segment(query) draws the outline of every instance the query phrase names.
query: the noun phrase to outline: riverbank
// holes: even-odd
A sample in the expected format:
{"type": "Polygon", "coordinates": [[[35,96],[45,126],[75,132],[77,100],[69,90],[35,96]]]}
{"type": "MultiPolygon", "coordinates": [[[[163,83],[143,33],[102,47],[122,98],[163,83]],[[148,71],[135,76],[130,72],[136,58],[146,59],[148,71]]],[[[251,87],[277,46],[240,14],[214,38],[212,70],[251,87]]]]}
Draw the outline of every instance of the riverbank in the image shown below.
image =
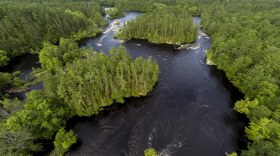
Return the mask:
{"type": "Polygon", "coordinates": [[[127,41],[133,39],[146,39],[150,42],[156,44],[168,44],[179,45],[191,43],[194,43],[197,36],[197,28],[192,21],[192,17],[187,10],[178,7],[172,6],[174,7],[166,7],[159,9],[155,9],[154,11],[146,13],[134,20],[130,21],[126,24],[124,28],[123,28],[114,35],[118,38],[127,41]]]}
{"type": "MultiPolygon", "coordinates": [[[[111,106],[98,117],[82,118],[77,119],[68,127],[77,133],[80,144],[70,151],[69,154],[84,155],[82,154],[97,155],[108,155],[117,154],[142,155],[144,150],[149,147],[153,147],[162,154],[172,154],[183,155],[186,153],[193,155],[203,155],[208,154],[221,156],[226,152],[239,151],[240,149],[238,142],[243,125],[237,113],[232,110],[233,103],[241,97],[234,91],[234,87],[229,83],[224,74],[214,68],[206,66],[200,64],[199,60],[205,60],[205,52],[210,46],[210,39],[199,31],[199,35],[193,48],[183,49],[180,51],[175,50],[173,46],[164,44],[156,45],[143,40],[132,40],[121,44],[119,41],[113,38],[115,32],[110,23],[103,33],[95,38],[90,38],[80,41],[80,47],[91,47],[97,51],[108,54],[109,49],[123,45],[129,50],[129,54],[134,58],[141,56],[145,58],[151,56],[158,62],[160,70],[160,76],[159,81],[152,92],[146,97],[129,99],[117,109],[111,110],[111,106]]],[[[121,27],[127,21],[137,17],[138,13],[129,13],[124,17],[119,19],[120,23],[117,27],[121,27]]],[[[201,18],[195,17],[193,22],[200,23],[201,18]]]]}
{"type": "MultiPolygon", "coordinates": [[[[224,156],[225,152],[240,151],[241,142],[244,125],[238,113],[234,112],[232,108],[234,103],[242,97],[236,89],[226,78],[225,74],[214,67],[202,65],[199,60],[205,60],[205,53],[210,46],[211,42],[210,38],[199,31],[199,35],[193,48],[183,49],[179,51],[174,49],[173,45],[161,44],[159,45],[150,43],[146,40],[131,40],[124,43],[119,43],[119,40],[114,38],[115,31],[111,30],[94,39],[85,40],[79,45],[92,47],[94,50],[108,54],[110,47],[117,47],[121,45],[125,46],[133,58],[140,56],[146,58],[152,56],[159,63],[160,73],[159,81],[153,91],[146,97],[141,98],[129,99],[123,104],[115,109],[110,108],[98,116],[89,118],[76,118],[75,121],[70,123],[69,128],[75,130],[81,143],[69,152],[70,155],[120,155],[124,154],[131,155],[142,155],[144,150],[150,147],[154,147],[161,154],[184,155],[188,153],[191,155],[211,155],[224,156]]],[[[120,18],[121,24],[136,17],[136,13],[128,13],[126,17],[120,18]]],[[[202,18],[195,17],[194,22],[199,24],[202,18]]]]}

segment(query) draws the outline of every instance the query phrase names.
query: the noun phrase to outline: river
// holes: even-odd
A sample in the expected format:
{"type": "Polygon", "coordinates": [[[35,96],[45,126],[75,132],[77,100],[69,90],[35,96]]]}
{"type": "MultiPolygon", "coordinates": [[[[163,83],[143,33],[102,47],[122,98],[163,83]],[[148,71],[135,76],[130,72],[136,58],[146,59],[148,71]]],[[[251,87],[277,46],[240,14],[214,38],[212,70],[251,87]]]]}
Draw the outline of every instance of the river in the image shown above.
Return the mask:
{"type": "Polygon", "coordinates": [[[139,98],[130,98],[126,100],[125,104],[116,104],[108,108],[99,115],[89,118],[75,118],[70,121],[68,127],[74,130],[78,137],[79,142],[67,155],[125,156],[142,156],[145,149],[149,147],[153,147],[158,151],[160,155],[167,156],[171,155],[178,156],[224,156],[225,152],[240,151],[240,139],[244,124],[241,120],[239,115],[233,110],[233,106],[236,100],[240,99],[242,96],[226,78],[225,74],[214,67],[204,65],[205,55],[211,44],[211,39],[200,29],[201,17],[193,17],[194,23],[198,25],[199,35],[194,45],[190,49],[176,50],[170,45],[159,45],[151,44],[144,40],[134,40],[123,43],[113,38],[114,33],[118,27],[122,27],[126,21],[136,18],[140,14],[131,12],[124,17],[114,20],[109,20],[110,24],[104,33],[96,38],[85,39],[80,42],[80,46],[85,47],[91,47],[97,51],[107,53],[111,47],[125,46],[133,58],[140,56],[146,58],[150,56],[158,62],[160,70],[159,80],[152,92],[145,97],[139,98]]]}
{"type": "MultiPolygon", "coordinates": [[[[240,115],[233,110],[233,106],[236,100],[243,97],[238,91],[227,79],[224,73],[218,70],[213,66],[207,66],[202,63],[205,62],[205,55],[211,44],[211,39],[201,30],[200,26],[201,18],[197,17],[193,18],[194,23],[198,24],[199,35],[194,45],[187,49],[179,50],[175,50],[172,45],[159,45],[151,44],[144,40],[133,40],[125,43],[113,38],[115,31],[122,26],[127,21],[135,18],[140,14],[131,12],[124,17],[114,20],[108,20],[110,24],[106,29],[104,33],[95,38],[84,39],[79,43],[81,47],[90,47],[97,51],[107,53],[112,47],[125,46],[133,58],[140,56],[146,58],[150,56],[159,63],[160,73],[159,80],[152,92],[145,97],[137,98],[130,98],[126,100],[125,104],[115,104],[107,108],[97,116],[89,118],[74,118],[69,121],[68,128],[73,129],[78,136],[78,144],[66,155],[75,156],[85,155],[108,156],[142,156],[145,149],[149,147],[153,147],[163,156],[183,156],[187,155],[192,156],[224,156],[225,152],[240,151],[240,145],[243,149],[246,144],[242,139],[244,124],[240,115]]],[[[20,71],[24,74],[19,78],[24,79],[32,71],[32,67],[39,67],[38,63],[38,55],[34,54],[27,54],[12,61],[8,67],[2,70],[6,72],[20,71]]],[[[33,86],[26,91],[12,94],[11,97],[25,98],[25,93],[35,89],[41,89],[43,84],[38,84],[33,86]]]]}

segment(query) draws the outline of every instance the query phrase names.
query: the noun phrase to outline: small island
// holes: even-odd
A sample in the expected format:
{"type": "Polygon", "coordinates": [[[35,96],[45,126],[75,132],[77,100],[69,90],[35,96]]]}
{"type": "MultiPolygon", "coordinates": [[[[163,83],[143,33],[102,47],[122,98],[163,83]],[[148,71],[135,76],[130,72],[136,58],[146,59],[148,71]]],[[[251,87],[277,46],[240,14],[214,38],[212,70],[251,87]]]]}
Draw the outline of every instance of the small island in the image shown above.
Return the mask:
{"type": "Polygon", "coordinates": [[[197,36],[197,28],[193,22],[191,14],[187,10],[177,7],[163,7],[165,8],[158,9],[154,11],[147,13],[141,16],[135,20],[128,22],[127,23],[124,28],[119,31],[115,36],[116,37],[123,40],[140,39],[147,39],[149,42],[159,44],[174,44],[179,45],[189,43],[193,43],[197,36]]]}
{"type": "Polygon", "coordinates": [[[108,15],[108,18],[113,19],[124,16],[125,15],[125,11],[122,9],[118,7],[113,7],[115,8],[111,8],[106,10],[106,14],[108,15]]]}

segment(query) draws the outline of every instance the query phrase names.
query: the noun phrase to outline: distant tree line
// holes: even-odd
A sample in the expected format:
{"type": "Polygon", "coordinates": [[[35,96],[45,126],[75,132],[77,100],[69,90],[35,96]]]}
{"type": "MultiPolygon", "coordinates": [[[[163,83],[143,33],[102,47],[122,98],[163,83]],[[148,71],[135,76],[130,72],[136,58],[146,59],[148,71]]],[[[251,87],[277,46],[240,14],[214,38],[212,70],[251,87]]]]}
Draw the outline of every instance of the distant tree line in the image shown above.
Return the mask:
{"type": "Polygon", "coordinates": [[[183,7],[192,14],[195,15],[200,15],[202,6],[203,6],[214,1],[215,0],[210,1],[202,0],[95,0],[98,1],[101,5],[106,6],[114,7],[116,6],[123,9],[127,11],[149,12],[153,11],[162,5],[169,6],[174,6],[183,7]]]}
{"type": "MultiPolygon", "coordinates": [[[[5,55],[8,57],[12,57],[20,55],[24,53],[28,53],[31,51],[39,51],[42,47],[43,41],[49,41],[52,43],[57,43],[60,37],[79,39],[96,35],[101,30],[98,28],[106,23],[100,13],[99,7],[94,3],[67,3],[62,5],[59,3],[52,3],[52,2],[40,4],[34,3],[6,3],[2,2],[0,6],[0,29],[2,30],[0,33],[0,47],[2,51],[6,51],[6,53],[1,52],[1,55],[5,55]]],[[[1,64],[5,63],[7,59],[4,59],[1,64]]]]}

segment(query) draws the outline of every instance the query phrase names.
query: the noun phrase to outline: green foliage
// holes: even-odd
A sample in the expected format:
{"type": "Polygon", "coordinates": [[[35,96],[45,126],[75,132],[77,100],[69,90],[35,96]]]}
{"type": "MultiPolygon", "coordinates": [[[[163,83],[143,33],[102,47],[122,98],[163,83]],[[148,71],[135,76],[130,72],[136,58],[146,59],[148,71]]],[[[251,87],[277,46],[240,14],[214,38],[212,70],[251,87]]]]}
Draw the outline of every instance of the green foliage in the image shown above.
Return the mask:
{"type": "MultiPolygon", "coordinates": [[[[106,24],[106,23],[101,14],[101,8],[98,2],[74,2],[70,0],[68,1],[40,1],[32,0],[28,1],[14,0],[8,1],[4,0],[0,2],[0,67],[7,65],[10,58],[21,55],[24,53],[33,52],[37,52],[42,48],[44,43],[45,47],[48,46],[47,52],[43,55],[48,55],[49,59],[43,60],[45,68],[49,68],[49,70],[54,70],[61,66],[59,61],[54,57],[61,54],[54,54],[56,49],[51,43],[56,44],[61,37],[70,38],[77,40],[87,37],[95,36],[102,31],[100,27],[106,24]]],[[[18,86],[22,83],[11,74],[4,73],[0,73],[0,98],[2,95],[4,90],[14,86],[18,86]]],[[[72,53],[68,53],[67,56],[63,56],[64,62],[74,57],[73,50],[72,53]]]]}
{"type": "Polygon", "coordinates": [[[270,129],[268,128],[271,121],[272,120],[270,120],[266,118],[262,118],[264,119],[260,119],[257,123],[251,122],[249,127],[245,130],[248,135],[248,138],[251,140],[255,141],[256,143],[265,139],[269,139],[270,137],[270,129]]]}
{"type": "Polygon", "coordinates": [[[245,113],[243,114],[249,115],[251,109],[257,107],[259,102],[257,101],[259,100],[249,101],[249,99],[244,99],[246,100],[241,100],[237,102],[236,101],[235,107],[234,109],[240,113],[245,113]]]}
{"type": "Polygon", "coordinates": [[[261,118],[271,118],[272,116],[272,112],[267,106],[261,105],[259,106],[258,106],[254,108],[253,107],[250,111],[250,115],[249,113],[248,116],[251,120],[251,121],[255,121],[261,118]]]}
{"type": "Polygon", "coordinates": [[[19,111],[15,114],[9,117],[4,125],[14,132],[20,131],[24,127],[30,127],[33,135],[37,139],[51,139],[54,133],[61,127],[65,125],[66,121],[70,116],[66,108],[63,107],[63,105],[58,103],[52,99],[45,98],[42,91],[33,91],[28,94],[27,101],[24,105],[23,109],[19,111]]]}
{"type": "Polygon", "coordinates": [[[158,69],[158,65],[150,58],[146,60],[140,57],[133,61],[129,56],[125,48],[121,47],[118,49],[112,49],[109,57],[102,53],[90,55],[85,59],[80,59],[73,62],[73,64],[67,64],[64,70],[59,71],[56,76],[58,90],[57,91],[58,96],[63,99],[68,106],[73,109],[76,114],[80,116],[90,116],[99,112],[105,106],[111,105],[114,101],[122,103],[124,102],[124,98],[133,96],[135,97],[144,96],[151,91],[157,80],[159,72],[158,69]]]}
{"type": "Polygon", "coordinates": [[[34,136],[30,127],[26,124],[21,125],[20,129],[16,130],[15,130],[7,124],[7,121],[14,116],[21,112],[24,106],[22,102],[17,99],[9,100],[11,99],[5,99],[1,101],[0,102],[0,155],[28,155],[30,151],[38,151],[41,149],[41,145],[37,143],[35,143],[36,138],[34,136]]]}
{"type": "Polygon", "coordinates": [[[75,142],[76,144],[77,138],[73,131],[72,130],[68,132],[63,128],[61,128],[57,133],[54,141],[55,151],[54,150],[53,155],[63,156],[69,149],[75,142]]]}
{"type": "Polygon", "coordinates": [[[279,156],[280,151],[280,147],[274,146],[271,142],[267,141],[260,141],[262,142],[254,143],[251,145],[250,145],[248,150],[246,151],[242,151],[241,155],[244,156],[279,156]]]}
{"type": "Polygon", "coordinates": [[[196,6],[191,6],[193,7],[189,7],[188,10],[192,15],[200,15],[201,10],[196,6]]]}
{"type": "Polygon", "coordinates": [[[243,151],[240,155],[275,155],[279,154],[279,121],[280,73],[280,46],[279,42],[280,38],[279,24],[280,18],[279,2],[260,0],[256,1],[249,0],[245,1],[229,1],[225,3],[217,3],[209,4],[203,8],[202,17],[202,21],[203,29],[213,38],[211,48],[207,55],[216,64],[218,68],[224,70],[227,76],[233,83],[237,87],[245,94],[245,100],[238,101],[235,106],[235,110],[246,115],[251,120],[250,124],[246,129],[247,137],[254,142],[249,147],[249,151],[243,151]]]}
{"type": "Polygon", "coordinates": [[[11,131],[8,129],[3,126],[5,125],[0,124],[0,155],[28,155],[29,153],[29,151],[37,151],[42,147],[38,144],[35,144],[34,142],[34,138],[32,135],[31,131],[27,127],[23,127],[18,131],[11,131]]]}
{"type": "Polygon", "coordinates": [[[10,57],[17,56],[32,51],[37,51],[42,48],[43,41],[54,43],[57,43],[60,37],[71,38],[78,40],[87,37],[96,36],[100,31],[99,27],[106,24],[100,13],[100,7],[97,3],[91,2],[86,3],[82,2],[61,1],[53,2],[49,1],[49,2],[40,3],[39,1],[31,3],[18,0],[13,2],[0,2],[0,9],[3,15],[0,19],[0,48],[8,53],[0,52],[0,66],[5,65],[10,57]]]}
{"type": "Polygon", "coordinates": [[[106,13],[110,16],[108,17],[113,19],[116,18],[123,16],[124,16],[125,13],[122,9],[118,8],[114,7],[116,8],[113,8],[106,10],[106,13]]]}
{"type": "Polygon", "coordinates": [[[1,101],[1,106],[0,113],[1,117],[0,130],[0,155],[28,155],[32,152],[40,151],[42,147],[40,143],[43,139],[52,139],[53,135],[62,127],[66,124],[66,120],[71,117],[70,112],[60,103],[58,99],[53,98],[49,98],[45,95],[43,91],[31,91],[27,96],[26,102],[24,104],[16,99],[14,100],[5,100],[1,101]]]}
{"type": "MultiPolygon", "coordinates": [[[[31,145],[24,150],[26,154],[40,149],[39,143],[44,139],[51,140],[56,132],[59,130],[56,137],[55,144],[56,150],[51,154],[58,155],[63,155],[67,150],[76,140],[72,132],[66,132],[62,129],[65,125],[67,120],[72,117],[77,115],[82,116],[90,116],[96,114],[103,109],[103,107],[108,106],[114,102],[124,102],[124,98],[134,96],[134,97],[143,96],[150,92],[157,81],[159,72],[157,63],[151,59],[144,59],[140,57],[132,60],[123,46],[118,49],[112,49],[109,56],[102,53],[96,53],[90,50],[79,49],[76,43],[71,40],[61,39],[58,47],[47,43],[40,53],[40,59],[42,66],[45,70],[41,77],[44,83],[44,89],[39,91],[33,91],[29,93],[23,106],[7,115],[3,117],[3,124],[7,130],[16,134],[23,128],[28,127],[29,132],[32,136],[31,145]]],[[[10,101],[3,101],[3,111],[7,112],[10,101]]]]}
{"type": "Polygon", "coordinates": [[[56,46],[50,43],[45,43],[42,50],[40,51],[39,56],[39,61],[41,64],[43,69],[49,71],[53,72],[66,65],[66,63],[70,63],[77,59],[82,57],[81,49],[80,51],[78,48],[78,47],[77,43],[70,39],[67,39],[61,38],[59,44],[59,46],[56,46]]]}
{"type": "Polygon", "coordinates": [[[246,128],[245,131],[248,135],[248,138],[256,143],[260,142],[261,141],[266,141],[268,140],[274,143],[278,146],[280,147],[280,124],[273,120],[271,119],[263,118],[255,122],[251,122],[249,127],[246,128]]]}
{"type": "Polygon", "coordinates": [[[0,50],[0,67],[7,65],[7,64],[9,60],[9,58],[7,56],[7,52],[3,50],[0,50]]]}
{"type": "Polygon", "coordinates": [[[126,24],[124,28],[119,31],[115,36],[119,38],[125,40],[129,40],[134,38],[141,39],[146,39],[150,42],[155,43],[165,43],[174,44],[193,43],[197,36],[197,28],[194,24],[192,20],[192,16],[184,9],[177,7],[163,7],[162,9],[158,9],[152,12],[143,15],[137,18],[136,20],[130,21],[126,24]]]}
{"type": "Polygon", "coordinates": [[[12,74],[8,73],[4,73],[0,72],[0,99],[1,97],[2,96],[4,91],[10,87],[17,86],[18,86],[22,85],[22,81],[17,77],[18,73],[14,73],[12,74]]]}
{"type": "Polygon", "coordinates": [[[157,151],[153,148],[149,148],[144,151],[144,156],[158,156],[158,155],[157,151]]]}
{"type": "Polygon", "coordinates": [[[234,152],[234,153],[229,154],[227,153],[226,152],[226,156],[238,156],[238,154],[234,152]]]}
{"type": "Polygon", "coordinates": [[[41,64],[43,69],[46,70],[50,71],[54,71],[61,67],[62,67],[61,53],[59,53],[58,48],[58,47],[52,44],[48,43],[44,43],[44,48],[40,51],[39,56],[39,61],[41,64]]]}
{"type": "MultiPolygon", "coordinates": [[[[180,1],[176,0],[100,0],[101,4],[107,6],[116,6],[121,8],[127,11],[132,11],[145,12],[149,12],[154,10],[155,9],[161,8],[167,6],[174,5],[180,1]]],[[[185,2],[189,4],[191,0],[184,0],[185,2]]]]}
{"type": "Polygon", "coordinates": [[[1,120],[5,120],[16,113],[16,112],[20,111],[23,107],[22,103],[17,99],[5,99],[0,101],[0,118],[1,120]]]}
{"type": "Polygon", "coordinates": [[[169,7],[167,5],[160,3],[154,3],[155,7],[155,9],[167,9],[169,7]]]}

